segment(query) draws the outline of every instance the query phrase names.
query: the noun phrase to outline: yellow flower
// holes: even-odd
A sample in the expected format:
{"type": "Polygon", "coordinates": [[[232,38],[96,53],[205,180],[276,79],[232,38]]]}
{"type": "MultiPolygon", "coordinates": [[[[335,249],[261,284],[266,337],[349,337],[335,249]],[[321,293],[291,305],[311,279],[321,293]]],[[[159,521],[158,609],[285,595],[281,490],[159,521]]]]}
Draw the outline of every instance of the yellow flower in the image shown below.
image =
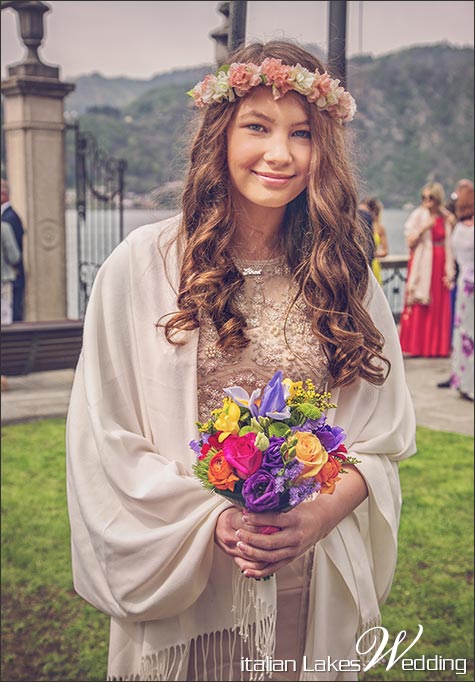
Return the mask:
{"type": "Polygon", "coordinates": [[[298,439],[295,446],[295,456],[298,461],[305,465],[304,470],[299,478],[308,478],[316,476],[328,459],[328,454],[317,436],[308,432],[297,432],[293,435],[298,439]]]}
{"type": "Polygon", "coordinates": [[[301,381],[294,382],[289,378],[283,379],[283,384],[287,386],[289,390],[289,399],[292,400],[297,394],[303,390],[303,382],[301,381]]]}
{"type": "Polygon", "coordinates": [[[230,434],[237,435],[239,432],[239,419],[241,414],[239,406],[227,397],[223,402],[223,408],[218,412],[218,416],[214,424],[215,429],[221,432],[218,438],[219,442],[224,441],[230,434]]]}

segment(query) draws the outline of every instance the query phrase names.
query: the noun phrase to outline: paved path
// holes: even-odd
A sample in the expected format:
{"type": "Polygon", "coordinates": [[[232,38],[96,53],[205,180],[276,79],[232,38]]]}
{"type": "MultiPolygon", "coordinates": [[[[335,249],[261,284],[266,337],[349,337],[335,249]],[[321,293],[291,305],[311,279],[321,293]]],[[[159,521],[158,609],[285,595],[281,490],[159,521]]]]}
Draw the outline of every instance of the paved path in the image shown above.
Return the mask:
{"type": "MultiPolygon", "coordinates": [[[[405,361],[408,384],[414,401],[418,424],[437,430],[473,435],[474,431],[473,403],[459,397],[457,393],[450,389],[438,389],[435,385],[449,376],[449,359],[439,359],[407,358],[405,361]]],[[[8,378],[8,390],[2,392],[2,410],[1,423],[6,424],[47,417],[63,417],[66,413],[74,373],[71,369],[51,372],[35,373],[25,376],[8,378]]]]}

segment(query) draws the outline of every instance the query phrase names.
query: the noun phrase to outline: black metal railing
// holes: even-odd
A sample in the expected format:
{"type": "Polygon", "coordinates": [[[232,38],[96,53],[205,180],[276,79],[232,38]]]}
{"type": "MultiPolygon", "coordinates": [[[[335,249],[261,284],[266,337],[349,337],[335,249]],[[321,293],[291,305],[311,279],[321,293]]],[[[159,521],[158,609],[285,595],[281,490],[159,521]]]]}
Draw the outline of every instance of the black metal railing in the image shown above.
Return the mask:
{"type": "Polygon", "coordinates": [[[67,126],[74,132],[75,148],[75,179],[76,193],[75,202],[77,217],[78,304],[79,317],[83,317],[95,277],[104,260],[124,237],[123,201],[124,197],[124,176],[126,168],[126,160],[109,157],[98,144],[94,136],[89,132],[80,130],[78,124],[67,126]]]}
{"type": "Polygon", "coordinates": [[[402,312],[404,304],[404,294],[407,275],[408,256],[404,255],[385,256],[380,259],[381,267],[382,283],[383,289],[390,305],[395,321],[399,322],[402,312]]]}

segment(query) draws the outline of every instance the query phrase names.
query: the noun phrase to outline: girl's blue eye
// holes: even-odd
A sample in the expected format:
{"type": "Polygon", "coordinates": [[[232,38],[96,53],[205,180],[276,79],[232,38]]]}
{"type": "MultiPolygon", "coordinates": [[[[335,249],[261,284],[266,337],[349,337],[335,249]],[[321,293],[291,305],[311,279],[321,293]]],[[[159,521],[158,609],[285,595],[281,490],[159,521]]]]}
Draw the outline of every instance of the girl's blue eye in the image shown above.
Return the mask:
{"type": "Polygon", "coordinates": [[[248,128],[254,131],[260,132],[264,130],[264,127],[260,124],[250,124],[249,123],[248,128]]]}
{"type": "Polygon", "coordinates": [[[304,138],[310,139],[311,138],[311,134],[310,131],[304,130],[299,130],[293,133],[294,136],[304,138]]]}

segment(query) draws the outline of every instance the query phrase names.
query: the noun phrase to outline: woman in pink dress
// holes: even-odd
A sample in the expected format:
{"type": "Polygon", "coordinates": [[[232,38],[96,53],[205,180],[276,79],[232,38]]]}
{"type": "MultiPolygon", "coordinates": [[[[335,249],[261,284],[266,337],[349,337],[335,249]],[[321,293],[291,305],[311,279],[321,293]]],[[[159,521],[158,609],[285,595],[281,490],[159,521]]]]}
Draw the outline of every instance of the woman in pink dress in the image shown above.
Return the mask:
{"type": "Polygon", "coordinates": [[[444,207],[444,192],[440,183],[428,183],[422,190],[422,204],[410,215],[405,227],[406,241],[410,251],[404,309],[401,320],[400,339],[403,352],[411,356],[432,357],[449,357],[451,350],[450,327],[451,306],[450,301],[450,291],[454,282],[454,265],[449,242],[451,223],[451,217],[444,207]]]}

